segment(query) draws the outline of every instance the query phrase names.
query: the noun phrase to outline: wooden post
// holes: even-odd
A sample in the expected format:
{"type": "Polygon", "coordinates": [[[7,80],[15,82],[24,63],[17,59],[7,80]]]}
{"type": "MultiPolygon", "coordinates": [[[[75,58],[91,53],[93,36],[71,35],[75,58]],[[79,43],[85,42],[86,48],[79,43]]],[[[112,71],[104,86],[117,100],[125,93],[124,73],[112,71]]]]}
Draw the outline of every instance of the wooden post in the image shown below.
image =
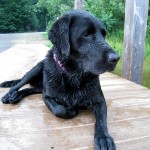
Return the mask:
{"type": "Polygon", "coordinates": [[[75,0],[74,3],[74,9],[83,9],[83,6],[84,0],[75,0]]]}
{"type": "Polygon", "coordinates": [[[124,41],[123,61],[122,72],[122,77],[126,78],[130,80],[139,84],[143,83],[142,82],[142,74],[143,68],[144,52],[145,40],[147,24],[148,12],[148,8],[149,0],[126,0],[125,13],[125,22],[124,41]]]}

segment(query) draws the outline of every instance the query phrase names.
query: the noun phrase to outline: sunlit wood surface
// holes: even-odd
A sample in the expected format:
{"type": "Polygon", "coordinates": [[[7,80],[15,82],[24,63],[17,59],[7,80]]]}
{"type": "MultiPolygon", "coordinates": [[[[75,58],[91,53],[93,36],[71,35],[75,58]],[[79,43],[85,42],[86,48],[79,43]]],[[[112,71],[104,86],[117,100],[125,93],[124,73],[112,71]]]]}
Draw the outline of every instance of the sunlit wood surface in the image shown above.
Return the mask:
{"type": "MultiPolygon", "coordinates": [[[[67,120],[57,118],[51,113],[45,105],[40,94],[26,97],[18,105],[5,105],[0,102],[0,150],[49,150],[53,149],[58,150],[93,150],[94,148],[93,142],[94,128],[94,124],[95,120],[93,114],[88,110],[82,111],[75,118],[67,120]]],[[[103,91],[107,102],[108,110],[108,125],[109,131],[115,140],[117,146],[117,150],[150,150],[150,90],[114,75],[110,73],[104,73],[100,78],[103,91]]],[[[25,46],[16,46],[0,54],[0,81],[19,77],[45,55],[47,48],[40,45],[36,47],[32,45],[25,46]],[[14,68],[10,68],[10,66],[15,66],[14,68]],[[5,61],[5,67],[3,66],[5,61]]],[[[0,88],[0,97],[2,97],[8,89],[4,89],[0,88]]]]}

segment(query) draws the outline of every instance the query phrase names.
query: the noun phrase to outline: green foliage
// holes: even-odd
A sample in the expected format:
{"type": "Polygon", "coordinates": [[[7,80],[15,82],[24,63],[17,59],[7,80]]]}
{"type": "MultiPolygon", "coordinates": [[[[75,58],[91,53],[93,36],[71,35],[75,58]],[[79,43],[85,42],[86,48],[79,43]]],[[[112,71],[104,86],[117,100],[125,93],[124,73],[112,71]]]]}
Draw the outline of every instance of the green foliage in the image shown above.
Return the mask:
{"type": "Polygon", "coordinates": [[[67,11],[72,9],[73,8],[74,0],[39,0],[37,4],[36,5],[37,9],[44,8],[47,12],[48,13],[44,14],[45,18],[46,21],[47,19],[46,25],[48,31],[49,29],[53,23],[57,18],[58,17],[65,13],[67,11]]]}
{"type": "MultiPolygon", "coordinates": [[[[29,30],[27,27],[30,26],[30,30],[34,30],[45,31],[45,30],[50,28],[52,24],[57,18],[58,17],[65,13],[65,12],[74,8],[74,0],[0,0],[0,32],[21,32],[29,30]]],[[[84,9],[91,12],[92,13],[97,17],[103,21],[110,35],[112,31],[117,30],[115,31],[122,30],[123,30],[124,26],[125,5],[125,1],[123,0],[84,0],[84,9]]],[[[150,34],[150,5],[149,8],[148,26],[148,30],[147,32],[149,36],[150,34]]]]}
{"type": "Polygon", "coordinates": [[[103,21],[105,25],[107,30],[110,32],[112,28],[115,29],[123,29],[124,23],[124,12],[125,8],[124,3],[125,3],[124,0],[113,0],[115,1],[111,0],[85,0],[85,10],[89,11],[95,15],[95,16],[99,18],[103,21]]]}
{"type": "Polygon", "coordinates": [[[47,19],[48,21],[47,15],[48,17],[48,11],[44,5],[39,5],[38,2],[35,6],[35,10],[39,25],[39,26],[38,30],[41,31],[45,31],[47,26],[47,19]]]}
{"type": "MultiPolygon", "coordinates": [[[[148,15],[147,30],[147,36],[150,40],[150,11],[148,15]]],[[[150,7],[150,6],[149,5],[149,7],[150,7]]]]}
{"type": "Polygon", "coordinates": [[[47,32],[44,32],[42,35],[46,42],[46,47],[47,45],[50,49],[52,46],[52,45],[51,41],[48,40],[48,36],[47,32]]]}
{"type": "Polygon", "coordinates": [[[29,30],[33,30],[32,31],[37,29],[38,25],[38,21],[34,12],[34,8],[30,0],[6,0],[2,2],[4,3],[0,5],[0,32],[21,32],[29,30]],[[30,25],[30,29],[29,28],[30,25]]]}
{"type": "Polygon", "coordinates": [[[59,8],[59,11],[62,16],[65,12],[66,12],[72,9],[71,8],[69,5],[61,4],[59,8]]]}
{"type": "Polygon", "coordinates": [[[149,70],[150,59],[145,59],[144,61],[143,72],[143,76],[142,85],[146,87],[150,88],[150,68],[149,70]]]}
{"type": "MultiPolygon", "coordinates": [[[[97,17],[101,19],[104,23],[108,31],[110,32],[112,28],[114,28],[119,29],[117,28],[123,29],[124,25],[124,16],[125,4],[124,0],[114,0],[116,1],[110,0],[85,0],[84,3],[84,9],[92,13],[97,17]]],[[[50,28],[52,24],[56,19],[58,17],[65,13],[67,11],[73,9],[74,5],[74,0],[39,0],[37,4],[36,5],[38,11],[41,8],[43,8],[47,10],[47,14],[43,15],[47,18],[48,22],[48,29],[50,28]]]]}
{"type": "Polygon", "coordinates": [[[123,43],[123,30],[121,29],[117,31],[113,31],[112,30],[111,34],[108,35],[106,40],[107,40],[108,43],[116,50],[120,57],[122,57],[123,43]],[[117,35],[116,33],[117,32],[117,35]]]}

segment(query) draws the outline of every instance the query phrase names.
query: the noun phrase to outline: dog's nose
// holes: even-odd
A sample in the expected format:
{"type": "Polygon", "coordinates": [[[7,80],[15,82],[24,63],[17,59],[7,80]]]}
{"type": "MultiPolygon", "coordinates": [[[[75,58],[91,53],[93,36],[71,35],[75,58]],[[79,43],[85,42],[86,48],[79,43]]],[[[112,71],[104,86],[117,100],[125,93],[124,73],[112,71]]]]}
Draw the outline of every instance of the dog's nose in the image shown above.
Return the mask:
{"type": "Polygon", "coordinates": [[[108,56],[108,62],[114,64],[112,63],[117,63],[118,62],[120,58],[118,54],[116,53],[109,53],[108,56]]]}

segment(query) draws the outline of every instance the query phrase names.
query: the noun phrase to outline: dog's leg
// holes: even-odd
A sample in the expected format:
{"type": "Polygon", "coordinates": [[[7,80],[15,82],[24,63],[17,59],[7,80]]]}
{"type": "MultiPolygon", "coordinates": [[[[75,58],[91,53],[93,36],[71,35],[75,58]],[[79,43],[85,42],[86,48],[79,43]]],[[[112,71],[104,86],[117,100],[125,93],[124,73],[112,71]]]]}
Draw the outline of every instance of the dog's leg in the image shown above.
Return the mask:
{"type": "Polygon", "coordinates": [[[109,135],[107,127],[107,108],[106,103],[104,97],[103,98],[102,96],[101,101],[99,104],[93,105],[92,109],[95,115],[96,120],[95,127],[95,133],[94,140],[95,146],[95,150],[116,150],[116,148],[112,137],[109,135]]]}
{"type": "Polygon", "coordinates": [[[34,87],[36,88],[28,88],[18,91],[14,91],[9,98],[9,103],[14,104],[18,103],[23,97],[34,94],[38,94],[42,93],[42,88],[38,88],[34,87]]]}
{"type": "Polygon", "coordinates": [[[4,103],[8,103],[6,104],[10,103],[9,101],[10,99],[12,104],[12,98],[11,100],[12,95],[18,91],[21,87],[30,82],[30,80],[31,80],[43,71],[43,61],[42,61],[40,62],[27,73],[26,74],[21,80],[18,84],[12,87],[11,88],[8,93],[5,94],[3,98],[2,96],[2,102],[4,103]]]}
{"type": "Polygon", "coordinates": [[[54,99],[46,96],[44,96],[43,99],[47,107],[51,110],[54,115],[60,118],[62,118],[67,119],[72,118],[78,114],[78,111],[73,109],[68,109],[63,106],[58,104],[54,99]]]}
{"type": "Polygon", "coordinates": [[[17,79],[19,80],[6,81],[1,83],[0,86],[0,87],[5,88],[12,87],[18,84],[21,80],[22,79],[17,79]]]}

